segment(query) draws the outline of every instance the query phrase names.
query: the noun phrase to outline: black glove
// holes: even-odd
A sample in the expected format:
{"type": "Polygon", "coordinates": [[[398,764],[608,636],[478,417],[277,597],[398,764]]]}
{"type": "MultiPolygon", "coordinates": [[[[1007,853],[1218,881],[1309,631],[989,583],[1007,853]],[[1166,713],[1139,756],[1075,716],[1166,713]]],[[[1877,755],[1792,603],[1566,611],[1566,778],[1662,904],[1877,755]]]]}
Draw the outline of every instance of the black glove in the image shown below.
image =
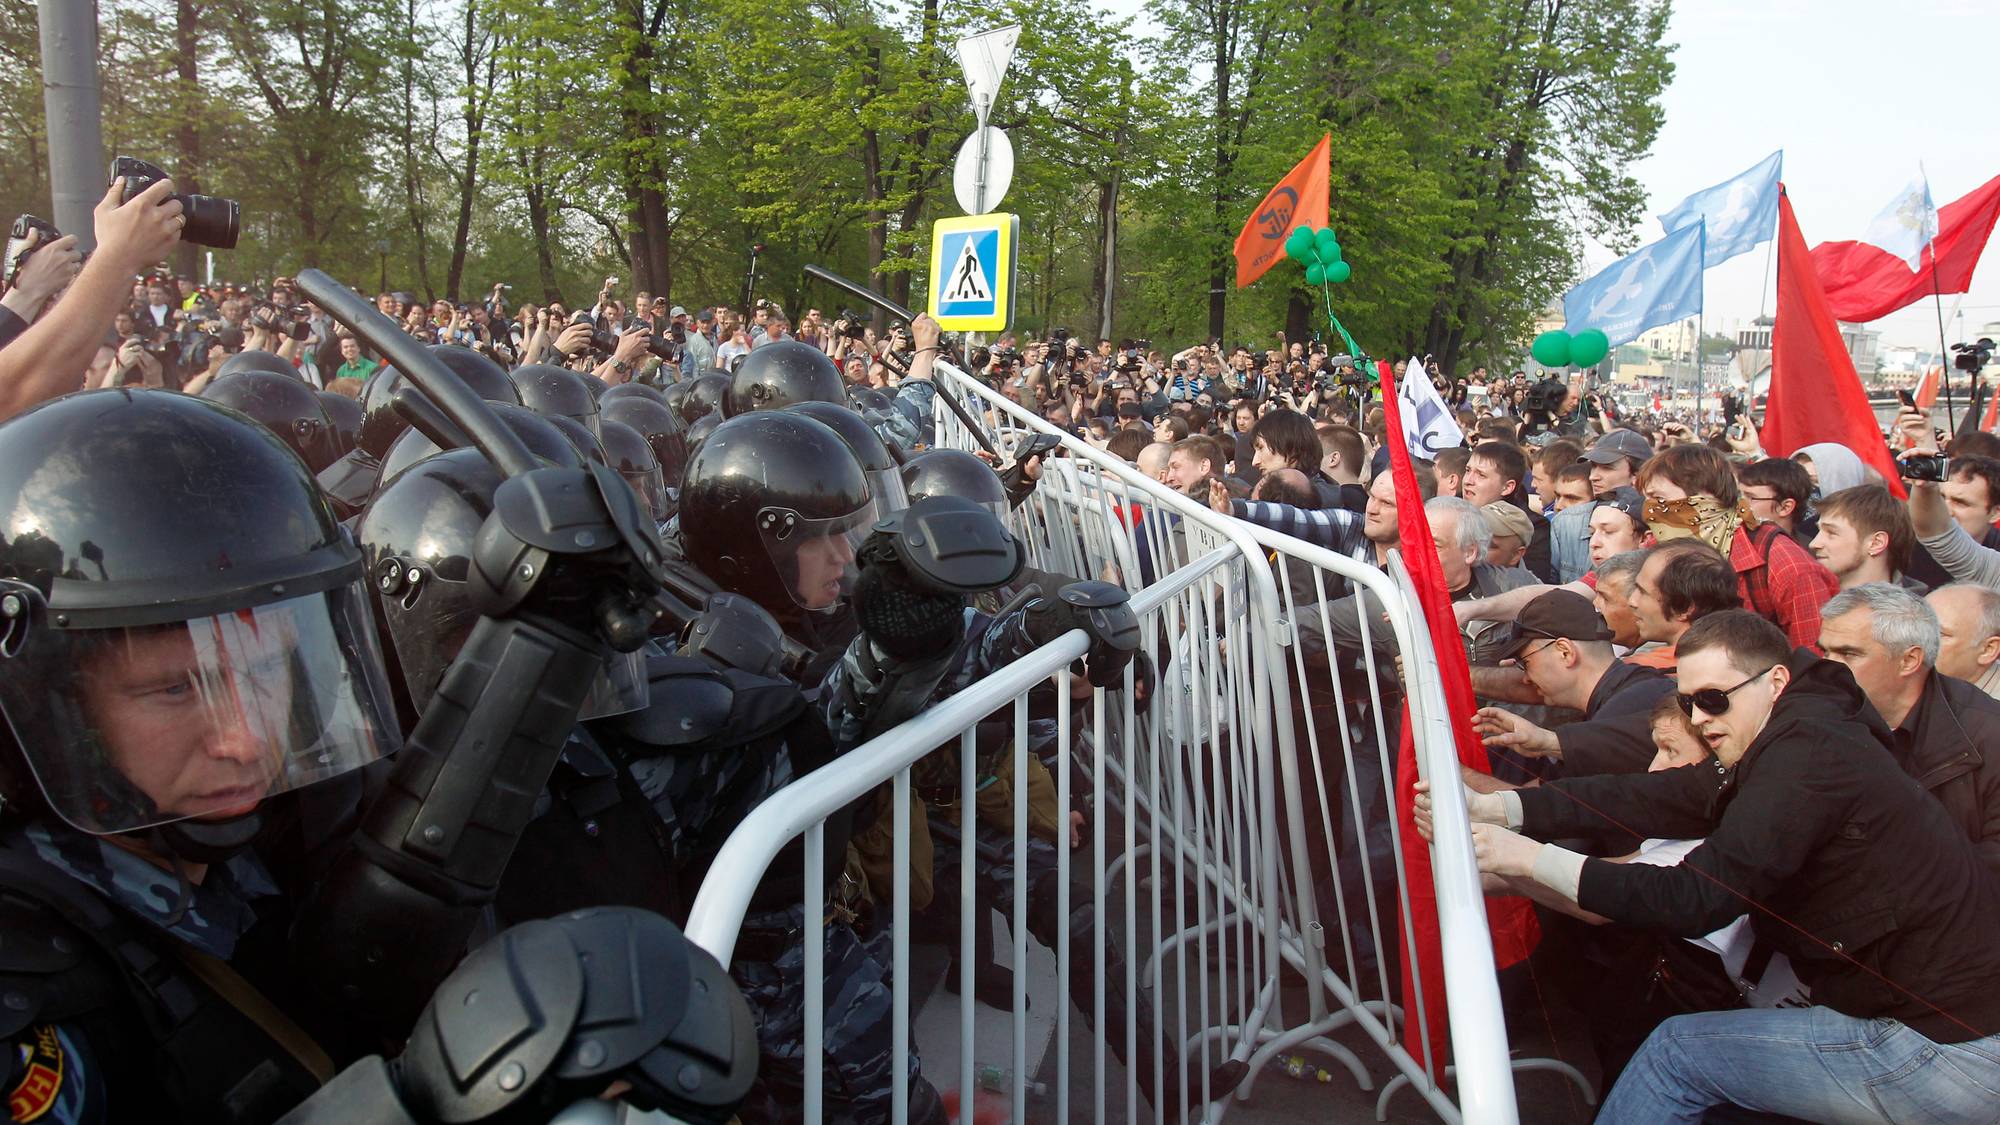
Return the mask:
{"type": "Polygon", "coordinates": [[[1111,686],[1117,683],[1139,647],[1140,635],[1138,620],[1129,603],[1129,595],[1120,587],[1097,581],[1078,581],[1063,587],[1054,598],[1039,598],[1028,607],[1024,624],[1028,637],[1038,644],[1049,644],[1075,629],[1083,629],[1091,640],[1085,658],[1085,674],[1094,686],[1111,686]]]}
{"type": "Polygon", "coordinates": [[[852,599],[860,629],[887,654],[903,661],[941,655],[954,649],[963,637],[965,595],[930,585],[910,573],[897,554],[888,531],[876,531],[856,554],[861,570],[852,599]]]}

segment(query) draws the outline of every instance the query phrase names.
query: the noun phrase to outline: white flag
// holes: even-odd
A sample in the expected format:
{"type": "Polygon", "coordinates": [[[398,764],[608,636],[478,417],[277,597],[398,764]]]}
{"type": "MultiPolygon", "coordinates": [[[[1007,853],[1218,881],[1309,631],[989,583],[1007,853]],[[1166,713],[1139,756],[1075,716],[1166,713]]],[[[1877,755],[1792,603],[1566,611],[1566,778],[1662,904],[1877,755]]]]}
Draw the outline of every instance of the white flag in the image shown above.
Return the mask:
{"type": "Polygon", "coordinates": [[[1878,247],[1901,259],[1914,271],[1920,267],[1924,249],[1938,233],[1937,211],[1932,202],[1926,177],[1921,174],[1906,185],[1872,221],[1860,240],[1878,247]]]}
{"type": "Polygon", "coordinates": [[[1411,456],[1434,461],[1439,451],[1464,444],[1464,437],[1450,409],[1438,394],[1422,361],[1412,356],[1398,384],[1401,423],[1411,456]]]}

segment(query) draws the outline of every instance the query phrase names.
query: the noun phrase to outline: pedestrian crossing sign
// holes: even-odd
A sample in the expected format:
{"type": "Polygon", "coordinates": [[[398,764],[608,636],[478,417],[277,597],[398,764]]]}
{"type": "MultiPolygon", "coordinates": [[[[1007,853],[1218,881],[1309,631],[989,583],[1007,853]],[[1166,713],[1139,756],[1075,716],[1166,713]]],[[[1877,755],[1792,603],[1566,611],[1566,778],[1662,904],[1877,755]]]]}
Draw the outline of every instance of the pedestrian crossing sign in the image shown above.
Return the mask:
{"type": "Polygon", "coordinates": [[[1019,244],[1019,216],[1014,214],[996,213],[941,219],[934,224],[930,269],[930,312],[943,328],[956,331],[999,331],[1010,327],[1013,315],[1012,291],[1019,244]]]}

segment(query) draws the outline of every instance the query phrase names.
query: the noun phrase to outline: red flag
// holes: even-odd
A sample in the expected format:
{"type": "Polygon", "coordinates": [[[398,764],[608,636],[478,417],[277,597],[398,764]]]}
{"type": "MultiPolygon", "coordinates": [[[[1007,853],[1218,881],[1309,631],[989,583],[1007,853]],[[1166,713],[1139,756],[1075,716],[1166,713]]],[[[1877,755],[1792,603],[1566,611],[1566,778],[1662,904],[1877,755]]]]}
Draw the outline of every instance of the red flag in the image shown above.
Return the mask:
{"type": "Polygon", "coordinates": [[[1968,291],[1974,269],[2000,213],[2000,175],[1978,189],[1938,209],[1938,232],[1915,272],[1903,260],[1872,244],[1857,241],[1827,242],[1811,250],[1811,262],[1833,317],[1852,323],[1873,321],[1935,293],[1959,295],[1968,291]]]}
{"type": "Polygon", "coordinates": [[[1994,431],[1996,422],[2000,422],[2000,388],[1989,392],[1989,400],[1987,409],[1980,425],[1980,429],[1989,433],[1994,431]]]}
{"type": "MultiPolygon", "coordinates": [[[[1409,571],[1436,655],[1460,763],[1483,773],[1491,769],[1484,745],[1470,727],[1476,706],[1467,661],[1401,424],[1393,373],[1387,361],[1379,363],[1386,423],[1399,518],[1399,548],[1409,571]]],[[[1413,970],[1422,973],[1425,1026],[1429,1033],[1430,1058],[1441,1064],[1447,1060],[1449,1035],[1438,915],[1429,846],[1415,831],[1414,786],[1418,778],[1407,700],[1402,717],[1396,776],[1397,815],[1411,915],[1402,920],[1403,947],[1416,946],[1417,966],[1403,958],[1402,981],[1406,1003],[1415,996],[1413,970]]],[[[1489,927],[1497,965],[1503,968],[1525,959],[1539,940],[1539,927],[1528,900],[1518,897],[1486,899],[1489,927]]],[[[1403,1043],[1410,1056],[1422,1063],[1426,1058],[1418,1022],[1412,1015],[1405,1020],[1403,1043]]],[[[1433,778],[1435,784],[1456,784],[1457,777],[1433,778]]]]}
{"type": "Polygon", "coordinates": [[[1317,229],[1328,225],[1330,134],[1326,135],[1301,162],[1271,189],[1252,212],[1234,243],[1238,288],[1249,286],[1284,256],[1284,242],[1293,229],[1303,226],[1317,229]]]}
{"type": "Polygon", "coordinates": [[[1883,476],[1890,490],[1900,497],[1906,494],[1828,302],[1784,188],[1780,184],[1776,310],[1772,333],[1772,370],[1761,438],[1769,457],[1788,457],[1802,447],[1822,441],[1844,444],[1883,476]]]}

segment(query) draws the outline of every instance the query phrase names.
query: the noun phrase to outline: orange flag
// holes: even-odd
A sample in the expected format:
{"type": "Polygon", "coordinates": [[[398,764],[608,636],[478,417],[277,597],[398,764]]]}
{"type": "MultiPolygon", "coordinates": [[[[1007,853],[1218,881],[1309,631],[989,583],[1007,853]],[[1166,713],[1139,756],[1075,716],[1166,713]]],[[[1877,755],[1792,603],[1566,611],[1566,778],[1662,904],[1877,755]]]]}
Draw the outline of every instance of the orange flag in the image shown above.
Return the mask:
{"type": "Polygon", "coordinates": [[[1294,228],[1304,226],[1317,229],[1328,225],[1330,133],[1268,193],[1250,215],[1234,244],[1238,288],[1249,286],[1284,256],[1284,241],[1294,228]]]}

